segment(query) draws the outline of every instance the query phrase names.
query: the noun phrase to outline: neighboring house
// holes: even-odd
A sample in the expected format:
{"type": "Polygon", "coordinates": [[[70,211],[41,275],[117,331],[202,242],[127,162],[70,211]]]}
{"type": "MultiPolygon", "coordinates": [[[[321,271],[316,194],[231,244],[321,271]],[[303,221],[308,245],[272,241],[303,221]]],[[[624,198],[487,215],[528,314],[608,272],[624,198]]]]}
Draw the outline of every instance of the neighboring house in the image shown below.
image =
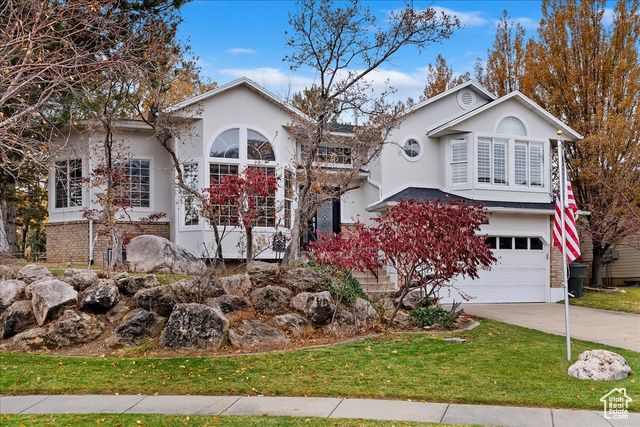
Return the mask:
{"type": "MultiPolygon", "coordinates": [[[[580,135],[518,92],[497,99],[476,83],[470,81],[410,108],[380,154],[360,176],[361,186],[332,203],[326,203],[316,214],[310,234],[348,227],[358,216],[366,221],[403,199],[427,200],[464,198],[483,202],[491,214],[489,222],[481,227],[499,260],[491,271],[483,271],[476,281],[458,280],[455,285],[474,298],[471,302],[510,302],[553,301],[561,298],[561,258],[551,243],[551,231],[554,211],[551,176],[551,157],[559,129],[567,140],[581,139],[580,135]]],[[[293,114],[303,114],[248,79],[239,79],[170,109],[168,113],[178,116],[198,104],[198,115],[189,118],[193,130],[175,138],[173,145],[181,160],[188,163],[188,181],[196,188],[207,188],[210,177],[236,173],[248,166],[262,167],[280,178],[280,188],[264,202],[266,211],[273,212],[254,232],[268,240],[278,231],[288,232],[295,203],[292,160],[300,154],[300,143],[293,140],[287,129],[293,114]]],[[[136,171],[130,175],[143,177],[132,182],[132,196],[137,206],[132,212],[134,221],[154,210],[167,213],[167,222],[158,225],[171,240],[204,258],[213,241],[213,230],[206,221],[196,216],[175,189],[169,156],[152,137],[150,130],[138,124],[122,124],[118,137],[128,140],[136,171]]],[[[57,242],[47,250],[49,260],[65,261],[70,248],[74,246],[74,260],[87,260],[88,250],[74,245],[81,240],[90,241],[87,221],[81,220],[80,209],[92,206],[92,190],[73,183],[76,178],[87,174],[93,166],[90,145],[99,135],[90,133],[69,142],[68,156],[57,161],[66,174],[52,172],[50,183],[50,218],[47,227],[48,243],[57,242]],[[77,230],[73,240],[59,237],[73,227],[77,230]]],[[[242,232],[233,230],[226,238],[223,245],[225,258],[238,258],[242,232]]],[[[328,147],[335,159],[347,168],[350,161],[349,149],[328,147]]],[[[262,259],[275,259],[278,254],[269,249],[259,254],[262,259]]],[[[342,125],[334,130],[348,136],[351,126],[342,125]]],[[[94,259],[100,260],[105,249],[95,249],[94,259]]],[[[461,299],[455,292],[447,299],[461,299]]]]}
{"type": "MultiPolygon", "coordinates": [[[[605,286],[622,286],[630,284],[640,284],[640,235],[635,234],[628,237],[619,244],[613,245],[608,251],[604,259],[602,270],[602,281],[605,286]]],[[[585,280],[585,284],[590,285],[591,275],[592,249],[592,242],[590,236],[583,228],[579,228],[579,232],[582,253],[580,261],[588,265],[588,276],[585,280]]]]}

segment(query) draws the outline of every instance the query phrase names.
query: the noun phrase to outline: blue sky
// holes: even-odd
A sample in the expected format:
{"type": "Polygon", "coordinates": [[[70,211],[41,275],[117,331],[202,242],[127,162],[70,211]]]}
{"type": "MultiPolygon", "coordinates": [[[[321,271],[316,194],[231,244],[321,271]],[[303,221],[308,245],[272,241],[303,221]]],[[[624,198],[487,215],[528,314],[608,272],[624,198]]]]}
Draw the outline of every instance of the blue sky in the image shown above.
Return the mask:
{"type": "MultiPolygon", "coordinates": [[[[189,40],[194,53],[198,58],[204,75],[221,84],[246,76],[281,97],[311,85],[314,77],[310,70],[289,71],[288,63],[281,61],[287,51],[285,44],[285,31],[289,30],[289,13],[294,11],[294,1],[193,1],[182,8],[181,12],[184,22],[180,28],[180,36],[189,40]]],[[[433,45],[419,55],[412,47],[402,49],[392,64],[385,65],[373,76],[374,84],[382,85],[387,78],[398,91],[397,98],[405,100],[409,95],[417,99],[425,84],[426,68],[429,63],[434,63],[438,53],[442,54],[457,73],[469,71],[472,75],[476,57],[485,58],[487,50],[492,45],[497,22],[506,8],[511,18],[525,27],[528,36],[534,36],[541,16],[541,2],[537,0],[489,1],[438,1],[433,5],[457,16],[465,28],[457,31],[452,38],[440,44],[433,45]]],[[[402,1],[363,1],[379,19],[384,19],[390,11],[404,7],[402,1]]],[[[433,3],[426,1],[414,1],[414,7],[424,9],[433,3]]]]}

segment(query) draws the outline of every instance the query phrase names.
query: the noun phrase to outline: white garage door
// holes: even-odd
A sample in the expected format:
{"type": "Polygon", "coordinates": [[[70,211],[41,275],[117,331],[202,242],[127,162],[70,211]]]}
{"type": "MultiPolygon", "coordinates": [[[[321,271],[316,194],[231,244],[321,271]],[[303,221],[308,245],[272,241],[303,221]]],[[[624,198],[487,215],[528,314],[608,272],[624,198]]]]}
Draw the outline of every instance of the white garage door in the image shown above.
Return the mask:
{"type": "MultiPolygon", "coordinates": [[[[489,237],[486,242],[492,246],[494,255],[499,260],[492,267],[490,271],[480,271],[479,276],[476,280],[460,279],[455,282],[454,286],[473,298],[465,303],[545,302],[548,277],[548,246],[543,244],[542,239],[531,237],[489,237]]],[[[461,301],[460,295],[454,290],[442,290],[443,302],[461,301]]]]}

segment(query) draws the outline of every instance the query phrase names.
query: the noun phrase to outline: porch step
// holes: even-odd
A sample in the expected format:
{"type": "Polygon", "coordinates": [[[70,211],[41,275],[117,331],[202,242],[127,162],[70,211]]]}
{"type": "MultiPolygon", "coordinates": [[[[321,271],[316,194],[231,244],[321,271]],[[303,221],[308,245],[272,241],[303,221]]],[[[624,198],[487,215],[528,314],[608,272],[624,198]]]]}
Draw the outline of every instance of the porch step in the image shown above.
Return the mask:
{"type": "Polygon", "coordinates": [[[363,290],[373,301],[377,301],[385,296],[393,293],[396,291],[395,286],[390,280],[389,276],[383,271],[378,272],[377,277],[371,272],[365,272],[367,273],[353,271],[352,276],[358,280],[363,290]]]}

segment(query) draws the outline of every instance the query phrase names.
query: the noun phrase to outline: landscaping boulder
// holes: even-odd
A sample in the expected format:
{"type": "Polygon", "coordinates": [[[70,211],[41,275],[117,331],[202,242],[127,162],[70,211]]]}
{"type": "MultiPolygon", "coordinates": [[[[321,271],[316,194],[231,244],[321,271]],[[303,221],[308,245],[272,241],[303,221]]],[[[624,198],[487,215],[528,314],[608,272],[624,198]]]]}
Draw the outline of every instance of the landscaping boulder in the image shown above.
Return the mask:
{"type": "Polygon", "coordinates": [[[54,279],[54,277],[51,273],[46,267],[33,264],[28,264],[19,270],[17,275],[17,279],[21,280],[29,284],[39,281],[44,280],[54,279]]]}
{"type": "Polygon", "coordinates": [[[0,316],[0,339],[5,339],[25,330],[30,327],[36,325],[36,320],[33,313],[32,305],[30,301],[22,300],[24,301],[17,301],[7,308],[0,316]]]}
{"type": "Polygon", "coordinates": [[[164,324],[163,319],[148,311],[143,309],[137,309],[128,313],[120,324],[115,329],[113,334],[106,340],[106,344],[112,348],[116,348],[124,346],[134,346],[139,345],[147,339],[158,335],[161,331],[164,324]]]}
{"type": "Polygon", "coordinates": [[[358,321],[368,325],[375,323],[379,317],[377,312],[370,302],[361,298],[355,298],[354,306],[358,321]]]}
{"type": "Polygon", "coordinates": [[[114,280],[106,279],[99,279],[85,291],[80,303],[80,309],[94,313],[103,314],[116,305],[120,298],[120,294],[114,280]]]}
{"type": "MultiPolygon", "coordinates": [[[[409,313],[402,311],[398,311],[391,325],[393,329],[409,329],[416,325],[409,313]]],[[[388,317],[390,316],[391,312],[387,312],[385,318],[385,322],[388,321],[388,317]]]]}
{"type": "Polygon", "coordinates": [[[219,280],[220,286],[222,287],[224,294],[235,295],[240,297],[244,297],[249,295],[252,289],[252,285],[249,274],[238,274],[231,276],[225,277],[221,277],[219,280]]]}
{"type": "Polygon", "coordinates": [[[272,315],[280,314],[285,311],[289,303],[292,293],[289,289],[281,287],[269,285],[265,287],[257,289],[251,292],[251,297],[254,307],[261,313],[272,315]]]}
{"type": "Polygon", "coordinates": [[[257,287],[272,284],[277,282],[280,272],[280,266],[275,263],[269,263],[257,261],[252,261],[247,266],[247,272],[253,285],[257,287]]]}
{"type": "Polygon", "coordinates": [[[223,294],[223,291],[220,285],[217,281],[212,281],[205,278],[198,278],[194,279],[185,279],[174,282],[168,285],[179,302],[201,302],[208,298],[215,297],[223,294]]]}
{"type": "Polygon", "coordinates": [[[130,272],[174,274],[196,275],[202,273],[206,268],[205,264],[189,251],[162,237],[147,235],[134,237],[127,246],[127,265],[130,272]]]}
{"type": "Polygon", "coordinates": [[[2,281],[0,283],[0,314],[8,307],[20,298],[24,292],[24,288],[26,287],[26,283],[20,280],[12,279],[8,280],[2,281]]]}
{"type": "Polygon", "coordinates": [[[293,268],[283,270],[281,276],[281,280],[283,284],[296,293],[301,292],[316,291],[320,290],[320,286],[326,281],[325,277],[320,273],[312,268],[293,268]]]}
{"type": "MultiPolygon", "coordinates": [[[[402,302],[401,308],[407,310],[416,310],[425,307],[425,300],[423,296],[423,292],[419,289],[416,290],[413,290],[407,293],[402,302]]],[[[394,303],[398,304],[399,298],[396,298],[394,303]]]]}
{"type": "Polygon", "coordinates": [[[31,298],[35,317],[39,326],[41,326],[47,321],[58,315],[64,307],[73,306],[77,305],[77,299],[78,293],[73,287],[66,283],[55,279],[36,282],[38,283],[30,285],[31,298]]]}
{"type": "Polygon", "coordinates": [[[168,321],[160,337],[160,345],[166,348],[210,349],[217,350],[225,343],[228,334],[229,322],[219,309],[201,304],[189,303],[187,304],[177,304],[174,308],[168,321]]]}
{"type": "Polygon", "coordinates": [[[56,321],[52,323],[44,337],[47,347],[52,348],[57,348],[84,344],[93,341],[102,333],[103,329],[99,321],[92,315],[85,313],[79,313],[72,310],[65,310],[64,314],[56,321]]]}
{"type": "Polygon", "coordinates": [[[631,368],[623,357],[616,353],[605,350],[594,350],[583,352],[575,363],[569,367],[568,374],[573,377],[581,379],[594,380],[617,380],[626,378],[631,372],[631,368]]]}
{"type": "Polygon", "coordinates": [[[229,330],[229,338],[232,346],[247,349],[257,346],[261,346],[271,344],[278,344],[289,343],[290,341],[280,329],[267,325],[257,320],[249,321],[245,320],[239,328],[229,330]]]}
{"type": "Polygon", "coordinates": [[[135,294],[133,298],[136,302],[138,306],[145,309],[166,317],[170,315],[176,302],[175,296],[173,290],[166,285],[146,289],[142,289],[135,294]]]}
{"type": "Polygon", "coordinates": [[[303,317],[297,314],[291,313],[282,315],[276,316],[274,318],[275,323],[278,327],[287,331],[294,336],[298,338],[306,336],[312,332],[312,325],[303,317]]]}
{"type": "Polygon", "coordinates": [[[130,310],[130,307],[124,301],[120,300],[117,304],[108,311],[107,310],[106,317],[107,321],[111,324],[121,321],[124,317],[130,310]]]}
{"type": "Polygon", "coordinates": [[[328,291],[321,291],[323,292],[311,293],[306,292],[300,293],[291,299],[291,307],[294,309],[303,313],[315,324],[320,325],[326,323],[331,319],[335,302],[328,291]]]}
{"type": "Polygon", "coordinates": [[[160,284],[155,275],[150,274],[140,277],[129,276],[128,272],[124,272],[114,276],[114,279],[120,292],[124,295],[133,295],[141,289],[145,289],[160,286],[160,284]]]}
{"type": "Polygon", "coordinates": [[[18,278],[17,277],[17,271],[10,267],[5,265],[0,265],[0,281],[4,281],[14,279],[18,278]]]}
{"type": "Polygon", "coordinates": [[[26,351],[40,350],[46,348],[45,336],[46,332],[46,328],[33,328],[14,336],[12,341],[6,345],[0,346],[0,351],[7,351],[11,350],[26,351]]]}
{"type": "Polygon", "coordinates": [[[248,298],[238,296],[234,295],[223,295],[215,298],[211,298],[206,300],[206,304],[213,307],[218,307],[224,315],[240,311],[244,311],[252,309],[251,303],[248,298]]]}
{"type": "Polygon", "coordinates": [[[78,291],[83,291],[89,287],[98,279],[98,275],[94,271],[85,269],[66,269],[61,279],[61,280],[67,283],[71,286],[78,291]]]}

